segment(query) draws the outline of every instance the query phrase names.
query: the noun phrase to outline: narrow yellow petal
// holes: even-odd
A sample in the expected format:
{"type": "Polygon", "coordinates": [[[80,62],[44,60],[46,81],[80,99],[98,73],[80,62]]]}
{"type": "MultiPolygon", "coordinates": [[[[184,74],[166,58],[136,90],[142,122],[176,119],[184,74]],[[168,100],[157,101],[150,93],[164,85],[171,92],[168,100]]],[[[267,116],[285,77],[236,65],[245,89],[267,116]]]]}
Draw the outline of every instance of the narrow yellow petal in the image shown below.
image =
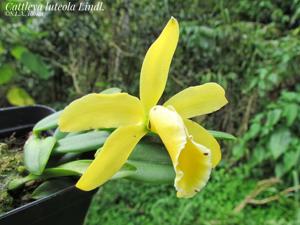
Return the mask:
{"type": "Polygon", "coordinates": [[[156,41],[152,44],[147,52],[143,62],[140,78],[140,97],[145,109],[147,113],[152,106],[156,105],[160,98],[165,88],[166,83],[171,62],[174,53],[178,42],[179,36],[179,26],[176,19],[172,17],[169,21],[156,41]]]}
{"type": "Polygon", "coordinates": [[[82,190],[87,191],[97,188],[108,180],[121,168],[128,158],[130,154],[136,145],[139,141],[146,133],[145,127],[138,125],[131,125],[118,128],[109,136],[101,150],[83,175],[77,183],[76,187],[82,190]]]}
{"type": "Polygon", "coordinates": [[[184,118],[184,122],[189,134],[192,135],[194,141],[204,146],[210,150],[211,152],[212,162],[212,166],[214,167],[220,162],[221,158],[221,151],[220,146],[215,138],[204,128],[200,125],[190,120],[184,118]]]}
{"type": "Polygon", "coordinates": [[[187,132],[182,118],[173,110],[162,106],[154,106],[150,112],[150,124],[153,131],[157,132],[167,149],[174,167],[176,175],[174,185],[177,191],[177,197],[191,197],[197,193],[206,183],[209,178],[210,172],[212,167],[210,150],[192,140],[192,139],[187,132]]]}
{"type": "Polygon", "coordinates": [[[87,130],[101,128],[113,128],[126,125],[135,124],[143,122],[144,118],[144,113],[143,108],[139,99],[135,97],[125,93],[107,94],[89,94],[81,98],[74,101],[65,108],[59,120],[59,126],[61,131],[67,132],[71,132],[87,130]]]}
{"type": "Polygon", "coordinates": [[[228,102],[225,96],[225,91],[221,86],[216,83],[207,83],[202,85],[186,88],[186,89],[178,93],[169,99],[164,105],[165,106],[172,105],[180,115],[184,118],[189,118],[210,113],[218,110],[222,107],[228,103],[228,102]]]}

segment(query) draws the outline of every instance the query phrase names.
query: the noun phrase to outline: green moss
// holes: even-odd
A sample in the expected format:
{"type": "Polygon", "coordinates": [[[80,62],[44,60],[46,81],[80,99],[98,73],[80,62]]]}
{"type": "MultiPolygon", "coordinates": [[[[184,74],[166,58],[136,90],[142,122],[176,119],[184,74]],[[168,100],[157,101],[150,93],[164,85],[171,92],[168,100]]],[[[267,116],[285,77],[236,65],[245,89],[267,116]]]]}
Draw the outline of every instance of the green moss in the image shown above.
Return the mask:
{"type": "Polygon", "coordinates": [[[14,207],[14,202],[13,198],[7,191],[7,186],[10,181],[15,178],[20,176],[23,171],[22,167],[23,168],[22,164],[23,160],[22,153],[20,146],[15,138],[12,138],[4,140],[0,140],[0,175],[1,173],[0,180],[0,214],[10,210],[14,207]]]}

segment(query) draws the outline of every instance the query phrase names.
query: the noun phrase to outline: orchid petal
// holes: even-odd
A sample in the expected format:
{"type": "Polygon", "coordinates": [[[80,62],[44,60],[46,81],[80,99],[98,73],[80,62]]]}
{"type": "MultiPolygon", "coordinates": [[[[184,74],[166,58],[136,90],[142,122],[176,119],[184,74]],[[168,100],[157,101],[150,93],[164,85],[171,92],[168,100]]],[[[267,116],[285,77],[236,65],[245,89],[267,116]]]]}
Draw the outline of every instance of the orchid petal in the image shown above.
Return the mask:
{"type": "Polygon", "coordinates": [[[142,123],[144,120],[144,113],[143,108],[139,99],[135,97],[125,93],[107,94],[89,94],[81,98],[74,101],[69,105],[65,108],[59,120],[59,126],[61,131],[66,132],[72,132],[81,131],[100,128],[115,128],[121,126],[126,126],[126,125],[142,123]]]}
{"type": "Polygon", "coordinates": [[[143,62],[140,78],[140,98],[145,108],[146,112],[148,112],[152,106],[156,105],[160,98],[165,88],[166,83],[171,62],[174,53],[176,48],[179,36],[179,26],[177,21],[175,18],[171,18],[156,41],[152,44],[147,52],[143,62]]]}
{"type": "Polygon", "coordinates": [[[215,83],[208,83],[201,85],[187,88],[173,96],[168,101],[164,103],[164,107],[170,105],[174,107],[177,112],[184,118],[189,118],[202,115],[211,113],[218,110],[222,107],[228,103],[228,102],[225,96],[225,92],[223,88],[219,85],[215,83]]]}
{"type": "Polygon", "coordinates": [[[124,164],[128,158],[134,148],[139,141],[146,133],[145,127],[138,125],[131,125],[118,128],[109,136],[101,150],[88,168],[77,183],[76,187],[82,190],[87,191],[97,188],[111,178],[124,164]]]}

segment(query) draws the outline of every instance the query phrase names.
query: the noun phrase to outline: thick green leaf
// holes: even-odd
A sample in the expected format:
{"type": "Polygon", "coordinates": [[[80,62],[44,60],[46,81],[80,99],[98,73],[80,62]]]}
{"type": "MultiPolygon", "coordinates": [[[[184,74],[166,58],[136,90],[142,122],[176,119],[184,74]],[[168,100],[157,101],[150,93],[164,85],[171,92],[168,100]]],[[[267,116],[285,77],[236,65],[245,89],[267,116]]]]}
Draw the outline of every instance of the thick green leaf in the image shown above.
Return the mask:
{"type": "Polygon", "coordinates": [[[45,181],[35,189],[31,195],[32,198],[34,199],[38,199],[43,198],[56,193],[61,190],[72,185],[74,182],[70,181],[72,180],[62,179],[57,179],[55,180],[45,181]]]}
{"type": "MultiPolygon", "coordinates": [[[[129,157],[129,160],[150,162],[158,164],[172,164],[172,163],[169,156],[167,151],[164,146],[154,143],[150,143],[143,141],[142,141],[138,143],[129,157]]],[[[95,158],[102,149],[103,148],[99,148],[95,154],[95,158]]]]}
{"type": "Polygon", "coordinates": [[[0,66],[0,85],[6,84],[7,83],[12,79],[15,74],[15,70],[14,69],[11,65],[7,64],[0,66]]]}
{"type": "Polygon", "coordinates": [[[136,167],[131,164],[127,162],[122,166],[122,168],[110,179],[113,180],[118,179],[125,178],[131,175],[136,171],[136,167]]]}
{"type": "Polygon", "coordinates": [[[79,160],[67,163],[66,163],[59,166],[58,167],[48,168],[44,170],[43,174],[39,175],[29,174],[28,176],[21,178],[12,180],[9,184],[8,187],[9,190],[13,190],[18,188],[30,181],[37,180],[44,180],[57,177],[70,176],[78,176],[82,175],[84,171],[85,171],[92,161],[93,160],[79,160]]]}
{"type": "MultiPolygon", "coordinates": [[[[43,179],[47,179],[55,177],[68,176],[81,176],[92,162],[92,160],[76,160],[78,161],[74,161],[63,164],[57,167],[49,168],[46,169],[40,178],[43,179]]],[[[118,173],[121,172],[119,173],[126,171],[134,171],[135,167],[130,163],[126,163],[121,169],[118,173]]],[[[120,176],[118,177],[124,177],[122,176],[118,175],[120,176]]]]}
{"type": "Polygon", "coordinates": [[[31,135],[29,139],[26,142],[24,148],[24,162],[25,166],[29,172],[35,175],[41,175],[43,172],[45,168],[53,148],[57,140],[53,137],[49,137],[42,139],[39,138],[34,135],[31,135]]]}
{"type": "MultiPolygon", "coordinates": [[[[86,133],[88,132],[81,131],[79,132],[74,132],[66,133],[68,134],[64,137],[70,137],[75,136],[81,134],[86,133]]],[[[92,132],[91,130],[90,132],[92,132]]]]}
{"type": "Polygon", "coordinates": [[[58,164],[55,165],[58,165],[69,162],[73,161],[78,160],[80,159],[80,155],[83,154],[79,152],[77,153],[66,153],[62,155],[61,156],[58,160],[57,160],[54,162],[58,164]]]}
{"type": "Polygon", "coordinates": [[[126,179],[128,179],[145,182],[149,183],[160,184],[166,184],[174,182],[175,176],[175,172],[172,165],[164,164],[151,163],[144,161],[136,161],[128,160],[127,163],[132,166],[133,166],[137,169],[136,170],[128,173],[126,177],[126,179]]]}
{"type": "Polygon", "coordinates": [[[92,160],[79,160],[75,161],[63,164],[55,168],[53,168],[47,169],[47,172],[50,173],[59,173],[60,171],[63,173],[65,173],[67,171],[69,171],[70,174],[73,174],[82,175],[90,164],[91,164],[92,160]]]}
{"type": "Polygon", "coordinates": [[[216,138],[218,139],[231,140],[236,140],[237,138],[231,134],[225,132],[210,130],[207,131],[216,138]]]}
{"type": "Polygon", "coordinates": [[[161,184],[174,182],[175,174],[170,158],[166,150],[162,145],[151,143],[144,142],[140,142],[136,147],[133,152],[130,156],[126,164],[131,167],[136,169],[128,170],[123,169],[119,171],[115,176],[123,175],[123,178],[150,183],[161,184]]]}
{"type": "Polygon", "coordinates": [[[172,164],[171,160],[165,148],[161,145],[153,143],[140,142],[135,148],[132,154],[131,154],[127,163],[128,164],[136,168],[134,171],[127,172],[127,179],[135,180],[150,183],[155,183],[159,184],[166,183],[170,183],[174,182],[175,174],[172,164]]]}
{"type": "MultiPolygon", "coordinates": [[[[149,143],[141,143],[134,151],[129,160],[125,164],[112,178],[113,179],[127,178],[133,180],[151,183],[170,183],[174,181],[175,173],[169,157],[165,149],[161,146],[157,144],[153,145],[149,143]]],[[[13,180],[9,185],[9,190],[15,189],[21,186],[25,183],[34,180],[45,180],[50,178],[68,176],[79,176],[83,174],[93,160],[76,160],[78,161],[69,162],[61,165],[57,167],[45,169],[43,174],[39,176],[31,174],[26,177],[19,179],[13,180]]]]}
{"type": "Polygon", "coordinates": [[[61,116],[62,111],[58,111],[58,112],[52,114],[39,121],[34,127],[33,130],[34,132],[38,132],[52,129],[56,128],[58,125],[58,121],[60,114],[61,116]]]}
{"type": "Polygon", "coordinates": [[[59,128],[56,128],[56,129],[53,135],[57,140],[59,140],[66,137],[66,136],[69,134],[65,132],[61,132],[59,128]]]}
{"type": "Polygon", "coordinates": [[[22,53],[20,58],[20,62],[25,66],[31,71],[35,73],[42,79],[48,79],[51,75],[51,74],[48,68],[40,56],[36,54],[32,53],[28,51],[26,51],[22,53]]]}
{"type": "Polygon", "coordinates": [[[144,161],[159,164],[172,164],[171,160],[165,147],[159,144],[143,142],[139,142],[136,146],[132,154],[130,155],[129,160],[138,161],[144,161]]]}
{"type": "Polygon", "coordinates": [[[103,131],[93,131],[85,133],[79,134],[72,136],[68,136],[62,139],[58,140],[56,147],[54,148],[54,152],[57,153],[67,153],[74,152],[72,153],[80,152],[84,152],[96,150],[102,146],[109,135],[109,132],[103,131]]]}
{"type": "Polygon", "coordinates": [[[278,130],[276,130],[271,136],[268,145],[269,149],[271,152],[274,158],[275,159],[276,159],[282,155],[287,149],[291,140],[291,135],[289,130],[287,129],[283,128],[278,130]]]}
{"type": "Polygon", "coordinates": [[[8,186],[8,190],[13,190],[17,189],[21,187],[26,183],[33,180],[37,180],[40,176],[35,175],[31,174],[30,174],[25,177],[14,179],[9,182],[8,186]]]}
{"type": "Polygon", "coordinates": [[[6,96],[7,99],[10,104],[18,106],[34,105],[35,103],[34,99],[23,89],[15,86],[11,88],[10,88],[6,96]]]}
{"type": "Polygon", "coordinates": [[[109,94],[120,93],[122,90],[120,88],[112,87],[114,88],[109,88],[104,90],[99,93],[103,94],[109,94]]]}

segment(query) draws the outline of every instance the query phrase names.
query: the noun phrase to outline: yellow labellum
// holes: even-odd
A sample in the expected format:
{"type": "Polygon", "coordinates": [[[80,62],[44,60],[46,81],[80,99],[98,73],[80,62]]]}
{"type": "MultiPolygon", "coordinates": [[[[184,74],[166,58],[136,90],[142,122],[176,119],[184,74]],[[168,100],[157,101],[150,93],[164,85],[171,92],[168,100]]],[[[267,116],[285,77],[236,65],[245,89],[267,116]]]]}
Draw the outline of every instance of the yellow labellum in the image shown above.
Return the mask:
{"type": "Polygon", "coordinates": [[[178,163],[177,170],[182,171],[181,176],[175,179],[175,186],[177,190],[177,197],[181,197],[188,198],[192,197],[204,187],[209,179],[212,167],[211,160],[211,155],[210,150],[203,146],[195,142],[189,137],[188,140],[178,159],[178,163]]]}
{"type": "Polygon", "coordinates": [[[151,126],[160,137],[165,145],[170,156],[176,173],[176,176],[174,185],[177,191],[177,197],[191,197],[193,196],[204,187],[208,180],[212,166],[211,161],[211,155],[210,150],[203,146],[194,142],[187,132],[183,120],[176,112],[171,109],[166,108],[162,106],[154,106],[150,112],[150,120],[151,126]]]}

